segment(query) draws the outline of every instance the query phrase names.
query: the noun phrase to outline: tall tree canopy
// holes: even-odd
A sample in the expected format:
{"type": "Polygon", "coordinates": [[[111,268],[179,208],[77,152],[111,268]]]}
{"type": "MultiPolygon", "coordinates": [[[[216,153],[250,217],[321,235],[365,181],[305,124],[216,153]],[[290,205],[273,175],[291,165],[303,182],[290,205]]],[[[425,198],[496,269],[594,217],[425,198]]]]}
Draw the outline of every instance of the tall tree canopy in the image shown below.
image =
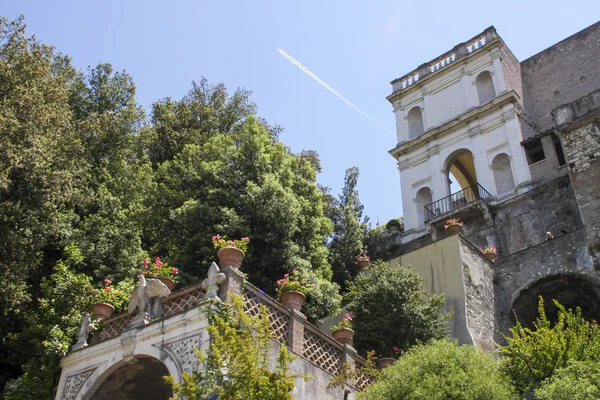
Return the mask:
{"type": "Polygon", "coordinates": [[[92,298],[91,286],[99,286],[104,278],[121,279],[134,276],[145,257],[158,255],[183,271],[183,285],[203,276],[216,255],[210,239],[216,232],[233,237],[251,236],[250,248],[242,268],[252,282],[273,294],[276,281],[289,269],[297,269],[317,288],[308,298],[307,313],[312,320],[337,311],[340,302],[339,287],[333,283],[326,242],[332,232],[332,222],[324,212],[323,194],[315,182],[320,165],[317,153],[309,151],[297,155],[278,140],[281,128],[255,116],[256,106],[244,88],[230,94],[223,84],[211,85],[204,79],[198,80],[181,100],[163,99],[153,103],[148,117],[136,102],[134,78],[103,63],[82,72],[72,66],[69,58],[26,34],[23,18],[13,21],[0,19],[0,238],[0,337],[0,391],[8,398],[50,398],[59,372],[58,359],[71,342],[80,314],[92,298]],[[65,282],[78,288],[81,298],[73,297],[65,282]],[[23,341],[31,341],[36,345],[22,346],[23,341]]]}

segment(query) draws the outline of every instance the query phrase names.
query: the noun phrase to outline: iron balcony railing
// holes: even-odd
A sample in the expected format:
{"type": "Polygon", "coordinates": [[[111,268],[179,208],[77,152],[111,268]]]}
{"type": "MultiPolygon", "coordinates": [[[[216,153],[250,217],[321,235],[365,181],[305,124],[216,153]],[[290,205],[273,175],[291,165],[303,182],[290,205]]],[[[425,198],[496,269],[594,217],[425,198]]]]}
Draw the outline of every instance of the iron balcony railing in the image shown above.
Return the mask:
{"type": "Polygon", "coordinates": [[[431,203],[424,206],[425,210],[425,221],[428,221],[432,219],[451,212],[456,209],[478,200],[482,200],[487,204],[489,204],[491,198],[491,194],[479,184],[477,183],[473,185],[434,202],[431,203]]]}

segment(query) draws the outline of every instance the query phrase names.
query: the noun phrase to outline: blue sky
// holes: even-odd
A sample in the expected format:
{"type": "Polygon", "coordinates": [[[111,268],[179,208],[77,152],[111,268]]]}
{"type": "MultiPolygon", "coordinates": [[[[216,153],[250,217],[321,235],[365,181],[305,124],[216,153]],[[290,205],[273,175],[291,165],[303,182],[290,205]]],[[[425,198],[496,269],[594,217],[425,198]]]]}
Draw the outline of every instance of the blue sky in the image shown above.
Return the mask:
{"type": "Polygon", "coordinates": [[[124,69],[134,77],[138,91],[138,101],[147,108],[152,102],[167,96],[179,99],[186,93],[192,80],[205,76],[211,83],[224,82],[228,88],[244,87],[252,91],[261,116],[285,129],[280,139],[294,150],[313,149],[319,153],[323,168],[318,180],[338,193],[342,185],[345,170],[352,166],[360,167],[359,191],[366,213],[374,224],[402,215],[399,176],[394,159],[386,153],[396,144],[394,119],[391,106],[385,98],[392,90],[389,82],[493,25],[519,60],[523,60],[597,21],[600,15],[600,1],[466,1],[300,1],[174,1],[108,0],[100,1],[4,1],[0,13],[12,19],[24,13],[29,32],[73,58],[74,65],[82,69],[100,62],[110,62],[118,70],[124,69]],[[381,125],[376,125],[328,91],[278,52],[277,47],[285,51],[381,125]]]}

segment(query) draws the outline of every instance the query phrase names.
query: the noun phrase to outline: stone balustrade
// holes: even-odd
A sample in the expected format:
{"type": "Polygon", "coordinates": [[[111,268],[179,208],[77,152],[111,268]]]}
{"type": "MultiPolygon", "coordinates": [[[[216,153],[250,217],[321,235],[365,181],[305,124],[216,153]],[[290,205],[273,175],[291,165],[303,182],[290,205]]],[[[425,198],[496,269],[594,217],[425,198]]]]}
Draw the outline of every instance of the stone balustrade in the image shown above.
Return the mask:
{"type": "MultiPolygon", "coordinates": [[[[274,340],[287,346],[295,354],[306,359],[319,368],[333,375],[338,374],[341,370],[343,363],[348,362],[352,365],[364,365],[365,360],[359,356],[353,347],[340,343],[307,321],[306,316],[300,312],[288,309],[253,285],[244,281],[245,275],[237,269],[225,267],[226,280],[219,287],[219,297],[225,301],[230,301],[232,295],[242,296],[245,302],[246,312],[253,316],[258,314],[260,305],[266,305],[274,340]]],[[[205,298],[205,290],[201,283],[196,283],[174,292],[163,300],[163,319],[167,319],[173,316],[199,306],[205,298]]],[[[120,313],[103,321],[101,330],[95,334],[90,344],[94,344],[119,337],[128,329],[132,316],[126,313],[120,313]]],[[[347,383],[360,391],[370,384],[369,377],[361,376],[354,382],[347,383]]]]}
{"type": "Polygon", "coordinates": [[[459,59],[472,53],[479,49],[483,48],[489,42],[498,37],[495,28],[492,26],[466,42],[459,44],[449,51],[431,61],[421,65],[416,69],[401,77],[391,82],[394,93],[404,90],[425,77],[438,71],[459,59]]]}

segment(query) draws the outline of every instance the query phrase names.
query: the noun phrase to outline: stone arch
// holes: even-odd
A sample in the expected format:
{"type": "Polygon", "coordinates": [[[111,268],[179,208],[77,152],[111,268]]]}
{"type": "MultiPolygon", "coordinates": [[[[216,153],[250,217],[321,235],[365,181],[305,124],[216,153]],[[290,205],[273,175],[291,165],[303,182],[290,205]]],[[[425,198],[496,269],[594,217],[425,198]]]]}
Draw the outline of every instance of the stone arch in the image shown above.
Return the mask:
{"type": "MultiPolygon", "coordinates": [[[[444,163],[445,171],[449,181],[451,176],[454,177],[455,181],[459,185],[462,190],[477,183],[477,177],[475,169],[473,153],[469,149],[462,148],[451,153],[446,159],[444,163]]],[[[447,184],[450,185],[450,180],[447,184]]],[[[448,192],[451,192],[448,187],[448,192]]]]}
{"type": "Polygon", "coordinates": [[[496,188],[496,194],[502,194],[514,189],[515,188],[515,184],[511,166],[511,161],[509,156],[505,153],[500,153],[493,158],[491,167],[493,171],[494,181],[496,188]]]}
{"type": "Polygon", "coordinates": [[[407,115],[408,126],[409,140],[414,139],[420,135],[424,132],[424,127],[422,109],[418,106],[414,106],[416,107],[411,108],[407,115]]]}
{"type": "Polygon", "coordinates": [[[108,368],[95,382],[83,398],[87,400],[166,400],[173,395],[171,387],[164,381],[163,376],[170,375],[171,373],[165,364],[156,358],[148,356],[139,356],[136,362],[128,363],[121,360],[108,368]]]}
{"type": "Polygon", "coordinates": [[[496,93],[491,74],[489,71],[484,71],[477,75],[475,80],[475,84],[477,88],[477,91],[480,104],[484,104],[496,97],[496,93]]]}
{"type": "Polygon", "coordinates": [[[429,213],[425,210],[425,206],[433,202],[431,189],[428,187],[423,187],[417,191],[415,198],[416,203],[417,207],[417,218],[418,228],[423,227],[426,220],[430,219],[433,215],[428,215],[429,213]]]}
{"type": "Polygon", "coordinates": [[[524,326],[531,327],[533,322],[538,315],[537,310],[539,295],[544,298],[544,309],[549,320],[556,321],[557,313],[553,302],[554,298],[567,308],[581,307],[583,318],[600,320],[600,287],[586,277],[574,274],[558,274],[541,278],[519,292],[512,304],[511,322],[516,323],[515,315],[524,326]]]}

